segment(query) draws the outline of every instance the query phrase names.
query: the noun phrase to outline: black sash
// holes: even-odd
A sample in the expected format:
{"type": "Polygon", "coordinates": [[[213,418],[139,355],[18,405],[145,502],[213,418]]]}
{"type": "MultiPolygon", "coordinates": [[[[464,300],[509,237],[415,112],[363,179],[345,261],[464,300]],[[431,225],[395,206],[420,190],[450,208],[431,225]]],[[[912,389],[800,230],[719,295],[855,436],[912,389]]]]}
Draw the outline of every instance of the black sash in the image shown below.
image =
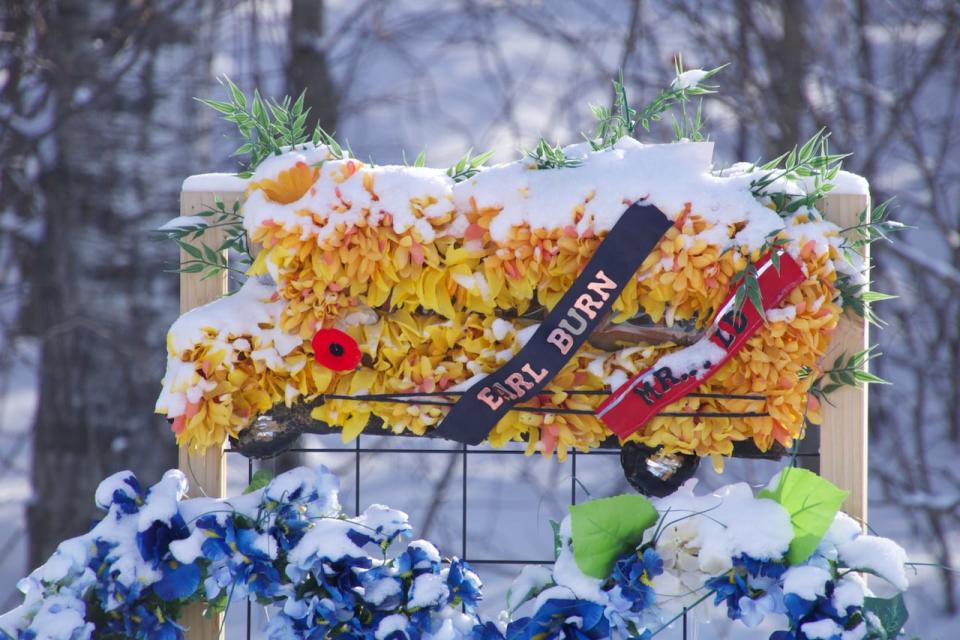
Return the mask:
{"type": "Polygon", "coordinates": [[[633,204],[624,213],[609,232],[576,280],[521,350],[508,362],[463,393],[442,422],[430,435],[472,445],[479,444],[513,405],[529,400],[544,388],[583,344],[606,313],[610,310],[626,284],[673,223],[654,205],[633,204]]]}

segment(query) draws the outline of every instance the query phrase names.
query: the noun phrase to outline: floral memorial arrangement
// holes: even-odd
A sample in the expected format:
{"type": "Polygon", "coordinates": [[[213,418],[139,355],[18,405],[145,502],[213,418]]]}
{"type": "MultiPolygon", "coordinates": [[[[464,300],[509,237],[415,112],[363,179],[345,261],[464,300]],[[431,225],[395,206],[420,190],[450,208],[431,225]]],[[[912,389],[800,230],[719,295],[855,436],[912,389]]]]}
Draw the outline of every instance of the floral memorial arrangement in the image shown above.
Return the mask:
{"type": "Polygon", "coordinates": [[[88,534],[63,542],[51,558],[19,583],[24,604],[0,617],[0,635],[21,640],[84,640],[88,638],[177,639],[185,636],[177,617],[187,604],[201,603],[211,615],[246,600],[265,607],[269,617],[263,636],[276,640],[322,638],[528,640],[554,638],[653,638],[669,627],[686,607],[710,601],[728,617],[748,626],[774,622],[773,640],[800,639],[860,640],[896,637],[907,618],[901,595],[886,599],[874,597],[861,576],[867,573],[901,591],[907,588],[907,554],[890,539],[862,534],[860,525],[837,510],[846,494],[810,472],[788,467],[756,496],[746,484],[730,485],[710,495],[695,495],[694,480],[670,497],[651,502],[638,495],[622,495],[576,505],[557,528],[555,566],[526,566],[508,591],[505,610],[494,620],[478,615],[482,581],[463,560],[444,558],[428,540],[408,540],[412,530],[405,513],[375,504],[353,519],[340,511],[337,478],[321,466],[315,470],[299,468],[268,480],[260,476],[244,495],[229,499],[185,498],[186,480],[179,471],[169,471],[161,481],[145,491],[130,471],[107,477],[96,492],[96,502],[106,515],[88,534]]]}
{"type": "Polygon", "coordinates": [[[825,131],[773,161],[716,169],[694,101],[716,89],[706,82],[719,70],[682,70],[671,85],[646,107],[634,108],[617,81],[613,109],[594,108],[598,129],[582,143],[560,148],[542,140],[520,160],[487,166],[491,154],[467,155],[448,170],[428,168],[422,153],[411,166],[364,163],[320,128],[308,135],[303,98],[276,103],[246,96],[228,80],[229,102],[204,101],[238,126],[249,161],[242,198],[232,207],[223,202],[162,227],[186,254],[182,271],[215,275],[226,268],[246,276],[237,292],[180,316],[167,335],[168,363],[156,409],[169,419],[178,443],[199,450],[231,443],[248,456],[275,456],[304,431],[340,431],[345,441],[367,431],[448,438],[465,444],[526,442],[527,452],[551,456],[615,443],[665,468],[659,484],[632,483],[656,499],[626,494],[576,505],[555,529],[555,564],[523,568],[496,619],[481,615],[482,582],[469,564],[411,536],[407,514],[378,504],[351,518],[339,508],[337,478],[323,467],[258,477],[243,495],[228,499],[186,498],[187,481],[177,470],[147,489],[128,471],[102,482],[94,499],[105,514],[89,533],[63,542],[49,560],[19,583],[24,604],[0,617],[0,635],[19,640],[178,639],[187,631],[178,621],[185,607],[200,605],[211,617],[242,601],[266,607],[270,639],[358,638],[384,640],[656,638],[690,608],[706,602],[745,626],[772,625],[771,639],[877,640],[898,637],[905,622],[906,553],[891,540],[863,533],[861,525],[838,510],[847,494],[811,472],[788,466],[758,493],[741,483],[699,496],[690,477],[700,457],[711,456],[716,466],[746,443],[763,452],[791,447],[818,418],[819,399],[840,386],[878,381],[861,369],[871,352],[841,355],[828,370],[818,364],[844,309],[867,316],[866,303],[884,296],[867,291],[859,248],[896,229],[883,204],[846,230],[826,220],[815,206],[831,190],[867,193],[864,179],[840,171],[842,156],[829,153],[825,131]],[[676,106],[676,143],[650,145],[633,138],[676,106]],[[899,593],[879,598],[866,586],[867,574],[899,593]]]}
{"type": "Polygon", "coordinates": [[[204,101],[235,123],[248,142],[237,151],[251,157],[242,201],[230,209],[221,202],[198,216],[176,219],[164,229],[190,255],[185,270],[214,272],[226,266],[220,250],[233,248],[249,256],[248,278],[238,292],[181,316],[168,334],[168,366],[156,411],[169,417],[178,442],[201,450],[235,437],[250,453],[274,436],[265,456],[290,445],[275,436],[286,427],[340,429],[346,441],[365,430],[443,437],[470,444],[525,441],[529,451],[564,458],[571,448],[586,450],[617,438],[669,456],[711,456],[717,466],[744,442],[764,451],[792,446],[809,421],[818,422],[818,394],[839,384],[867,381],[872,377],[853,366],[825,372],[817,364],[845,306],[864,312],[864,265],[855,250],[895,227],[880,206],[871,221],[846,230],[826,221],[814,205],[837,185],[866,193],[864,180],[840,171],[842,156],[829,153],[824,131],[793,151],[762,165],[742,163],[717,171],[698,116],[688,116],[687,103],[715,89],[706,82],[718,71],[680,70],[675,82],[646,108],[633,108],[618,81],[614,110],[596,108],[598,130],[583,143],[561,148],[542,141],[521,160],[486,167],[489,154],[467,155],[449,170],[427,168],[422,154],[412,166],[382,166],[360,161],[320,128],[308,139],[302,101],[267,104],[256,94],[252,102],[230,82],[230,102],[204,101]],[[644,145],[632,136],[679,104],[676,144],[644,145]],[[227,227],[227,240],[220,246],[192,245],[210,227],[227,227]]]}

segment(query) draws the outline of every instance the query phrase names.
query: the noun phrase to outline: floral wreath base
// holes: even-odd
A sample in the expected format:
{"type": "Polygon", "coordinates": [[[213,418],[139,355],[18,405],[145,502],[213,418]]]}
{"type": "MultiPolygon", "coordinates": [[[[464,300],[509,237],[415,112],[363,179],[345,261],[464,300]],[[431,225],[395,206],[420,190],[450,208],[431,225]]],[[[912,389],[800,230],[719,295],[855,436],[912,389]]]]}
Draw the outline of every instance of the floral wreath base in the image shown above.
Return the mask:
{"type": "Polygon", "coordinates": [[[476,573],[460,558],[444,558],[427,540],[406,541],[412,531],[406,513],[374,504],[358,517],[346,517],[338,502],[339,480],[322,465],[316,469],[298,468],[271,479],[260,471],[244,495],[228,499],[184,498],[188,484],[180,471],[169,471],[160,482],[145,491],[131,472],[120,472],[101,482],[95,502],[107,514],[88,534],[62,542],[51,558],[17,585],[24,595],[24,604],[0,617],[0,636],[25,640],[109,638],[178,639],[186,633],[177,620],[186,605],[199,602],[210,616],[246,599],[269,608],[269,621],[263,634],[272,640],[309,638],[533,640],[607,638],[654,638],[690,607],[708,600],[749,627],[776,613],[785,627],[772,633],[771,640],[802,639],[859,640],[897,637],[907,617],[901,593],[890,599],[875,598],[867,588],[862,574],[877,575],[901,592],[907,588],[905,551],[889,539],[862,534],[860,524],[837,510],[847,494],[809,471],[786,468],[755,496],[746,484],[731,484],[709,495],[695,495],[692,481],[672,495],[652,502],[638,495],[622,495],[575,505],[556,530],[556,562],[552,568],[525,566],[506,596],[506,607],[495,621],[478,615],[482,584],[476,573]]]}

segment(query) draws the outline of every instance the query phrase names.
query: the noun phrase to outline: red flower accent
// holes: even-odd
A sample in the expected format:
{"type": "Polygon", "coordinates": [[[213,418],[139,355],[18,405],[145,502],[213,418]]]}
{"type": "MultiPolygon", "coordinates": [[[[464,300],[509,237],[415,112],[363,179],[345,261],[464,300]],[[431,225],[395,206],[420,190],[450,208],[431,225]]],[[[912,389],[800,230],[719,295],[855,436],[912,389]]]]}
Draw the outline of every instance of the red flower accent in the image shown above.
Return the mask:
{"type": "Polygon", "coordinates": [[[316,361],[323,366],[335,371],[349,371],[354,369],[359,365],[361,358],[361,353],[357,344],[347,333],[334,328],[318,330],[312,341],[316,361]]]}

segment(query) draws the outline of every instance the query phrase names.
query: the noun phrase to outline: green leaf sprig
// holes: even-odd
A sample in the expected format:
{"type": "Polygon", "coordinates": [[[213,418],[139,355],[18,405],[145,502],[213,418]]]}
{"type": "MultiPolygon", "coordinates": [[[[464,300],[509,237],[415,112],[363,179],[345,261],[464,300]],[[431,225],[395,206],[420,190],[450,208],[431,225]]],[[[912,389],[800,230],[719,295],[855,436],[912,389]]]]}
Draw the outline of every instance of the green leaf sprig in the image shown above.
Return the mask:
{"type": "Polygon", "coordinates": [[[818,201],[834,188],[834,182],[842,166],[842,160],[851,154],[830,154],[828,144],[829,132],[822,128],[805,143],[760,166],[753,168],[761,174],[751,182],[750,191],[758,199],[768,198],[773,205],[776,212],[782,215],[792,214],[804,207],[813,208],[818,201]],[[803,195],[786,193],[782,190],[770,190],[781,180],[796,181],[812,179],[814,187],[803,195]]]}
{"type": "Polygon", "coordinates": [[[412,165],[408,162],[406,155],[404,150],[402,153],[402,157],[403,165],[407,167],[421,168],[426,166],[426,150],[421,150],[415,159],[412,165]]]}
{"type": "Polygon", "coordinates": [[[564,153],[562,148],[558,145],[553,147],[541,137],[536,147],[531,151],[527,152],[526,156],[534,161],[538,170],[579,167],[582,163],[582,160],[574,158],[568,158],[564,153]]]}
{"type": "Polygon", "coordinates": [[[446,174],[457,183],[470,179],[478,173],[480,169],[493,155],[494,151],[488,151],[472,157],[472,148],[455,164],[447,169],[446,174]]]}
{"type": "Polygon", "coordinates": [[[765,311],[763,307],[762,298],[758,279],[759,275],[756,267],[753,263],[748,261],[745,267],[731,278],[731,285],[737,287],[734,297],[734,311],[739,312],[747,301],[751,303],[761,317],[765,317],[765,311]]]}
{"type": "Polygon", "coordinates": [[[278,101],[264,99],[256,88],[251,99],[228,77],[219,80],[228,90],[230,99],[226,101],[198,98],[199,102],[219,112],[225,120],[236,125],[243,142],[231,156],[247,156],[243,171],[239,175],[244,178],[252,175],[252,170],[268,156],[281,154],[286,147],[293,148],[311,141],[314,145],[323,144],[327,146],[331,155],[338,160],[353,156],[349,147],[343,147],[318,124],[310,135],[305,128],[310,109],[304,105],[305,91],[294,101],[289,95],[278,101]]]}
{"type": "Polygon", "coordinates": [[[892,241],[889,235],[893,233],[910,229],[909,226],[889,218],[889,209],[893,199],[891,198],[874,207],[868,216],[868,210],[864,209],[859,215],[857,224],[840,230],[846,236],[842,247],[846,250],[862,248],[878,240],[892,241]]]}
{"type": "Polygon", "coordinates": [[[894,299],[898,296],[870,290],[867,284],[855,282],[852,277],[846,274],[839,274],[834,284],[838,294],[838,301],[844,309],[848,309],[857,315],[864,318],[871,324],[878,327],[882,327],[886,324],[873,312],[871,303],[894,299]]]}
{"type": "Polygon", "coordinates": [[[660,121],[667,113],[676,107],[680,106],[680,117],[674,119],[674,131],[676,139],[703,140],[702,96],[716,93],[718,86],[704,83],[728,65],[722,65],[706,71],[697,82],[689,84],[678,82],[684,72],[682,60],[679,56],[675,59],[675,78],[669,87],[662,90],[651,102],[639,109],[632,108],[628,99],[622,69],[617,80],[613,80],[614,100],[612,109],[602,106],[590,106],[597,123],[594,135],[586,138],[595,151],[612,147],[623,136],[636,136],[639,128],[649,132],[652,123],[660,121]],[[692,114],[688,112],[688,103],[695,98],[699,98],[697,108],[692,114]]]}
{"type": "Polygon", "coordinates": [[[159,230],[166,238],[172,240],[186,253],[187,257],[174,272],[185,273],[204,273],[202,279],[213,277],[225,271],[244,274],[245,270],[230,267],[228,252],[233,251],[238,255],[242,264],[249,265],[253,261],[246,233],[243,227],[239,200],[228,209],[221,197],[215,195],[214,206],[193,214],[205,220],[192,224],[159,230]],[[219,243],[213,246],[201,239],[212,228],[223,228],[225,238],[219,243]]]}
{"type": "MultiPolygon", "coordinates": [[[[849,355],[845,353],[841,354],[835,359],[830,368],[821,372],[820,376],[811,387],[810,392],[820,399],[824,399],[830,394],[844,386],[858,387],[864,384],[890,384],[888,381],[866,370],[867,364],[872,360],[882,355],[875,345],[865,350],[849,355]]],[[[807,378],[812,373],[809,369],[805,369],[800,372],[800,380],[807,378]]]]}

